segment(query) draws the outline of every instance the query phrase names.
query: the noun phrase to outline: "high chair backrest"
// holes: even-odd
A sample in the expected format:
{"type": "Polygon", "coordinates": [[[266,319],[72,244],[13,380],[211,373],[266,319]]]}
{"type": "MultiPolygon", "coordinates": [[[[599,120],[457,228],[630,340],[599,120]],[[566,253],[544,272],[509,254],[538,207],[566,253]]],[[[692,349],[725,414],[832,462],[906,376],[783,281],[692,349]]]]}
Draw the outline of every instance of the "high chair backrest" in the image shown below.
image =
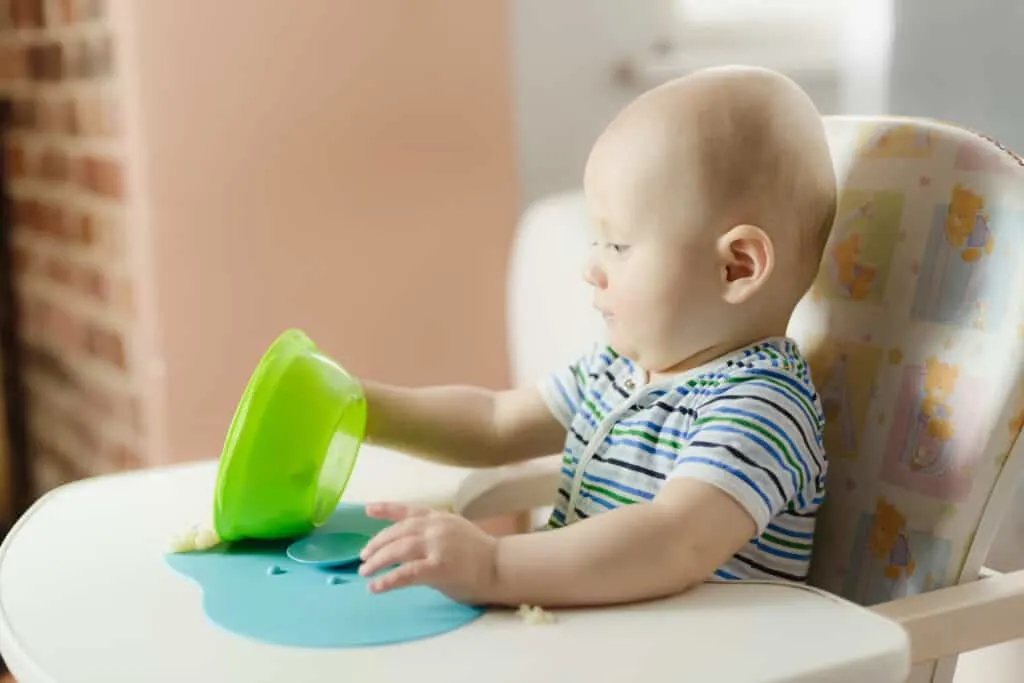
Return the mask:
{"type": "MultiPolygon", "coordinates": [[[[819,519],[811,581],[819,587],[868,605],[975,579],[1024,467],[1024,454],[1008,458],[1024,424],[1024,162],[990,140],[950,125],[924,119],[827,118],[828,134],[840,188],[837,216],[817,280],[795,313],[789,330],[808,358],[827,416],[825,440],[829,457],[828,497],[819,519]]],[[[918,670],[913,680],[940,680],[930,671],[918,670]]]]}

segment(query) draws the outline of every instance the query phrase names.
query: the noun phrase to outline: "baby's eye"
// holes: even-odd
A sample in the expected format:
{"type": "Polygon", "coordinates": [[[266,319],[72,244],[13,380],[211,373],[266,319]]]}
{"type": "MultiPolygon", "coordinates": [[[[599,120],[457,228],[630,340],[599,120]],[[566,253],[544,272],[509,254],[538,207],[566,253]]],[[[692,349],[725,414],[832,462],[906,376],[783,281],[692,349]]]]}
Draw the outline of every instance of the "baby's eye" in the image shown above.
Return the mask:
{"type": "Polygon", "coordinates": [[[610,250],[618,254],[623,254],[627,252],[630,246],[617,243],[603,243],[599,241],[594,241],[590,244],[592,248],[597,248],[602,247],[610,250]]]}

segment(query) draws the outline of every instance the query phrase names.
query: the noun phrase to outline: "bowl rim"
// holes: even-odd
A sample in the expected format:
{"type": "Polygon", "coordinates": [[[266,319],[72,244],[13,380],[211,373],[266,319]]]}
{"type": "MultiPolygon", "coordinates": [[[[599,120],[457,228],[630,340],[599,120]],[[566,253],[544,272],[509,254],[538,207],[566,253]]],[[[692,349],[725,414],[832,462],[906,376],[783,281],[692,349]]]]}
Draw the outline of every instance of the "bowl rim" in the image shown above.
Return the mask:
{"type": "Polygon", "coordinates": [[[215,483],[213,521],[214,530],[222,539],[229,540],[235,534],[225,533],[224,516],[225,508],[238,504],[228,491],[232,467],[244,473],[246,460],[234,458],[251,438],[254,430],[242,428],[246,424],[260,424],[267,405],[266,401],[253,401],[258,386],[263,394],[273,391],[294,360],[302,353],[316,350],[316,346],[308,336],[298,329],[287,329],[265,351],[251,375],[233,414],[225,439],[218,465],[215,483]]]}

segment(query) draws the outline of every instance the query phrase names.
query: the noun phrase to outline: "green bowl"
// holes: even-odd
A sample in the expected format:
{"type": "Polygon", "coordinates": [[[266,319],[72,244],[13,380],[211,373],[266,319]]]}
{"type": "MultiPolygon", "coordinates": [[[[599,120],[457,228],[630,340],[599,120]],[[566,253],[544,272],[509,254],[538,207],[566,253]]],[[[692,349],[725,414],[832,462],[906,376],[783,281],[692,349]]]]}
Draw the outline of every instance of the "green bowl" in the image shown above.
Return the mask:
{"type": "Polygon", "coordinates": [[[324,522],[334,512],[351,474],[365,431],[367,405],[360,383],[335,362],[318,351],[314,343],[300,330],[287,330],[269,347],[249,380],[229,427],[220,461],[214,495],[213,525],[220,539],[231,542],[243,539],[282,539],[303,535],[324,522]]]}

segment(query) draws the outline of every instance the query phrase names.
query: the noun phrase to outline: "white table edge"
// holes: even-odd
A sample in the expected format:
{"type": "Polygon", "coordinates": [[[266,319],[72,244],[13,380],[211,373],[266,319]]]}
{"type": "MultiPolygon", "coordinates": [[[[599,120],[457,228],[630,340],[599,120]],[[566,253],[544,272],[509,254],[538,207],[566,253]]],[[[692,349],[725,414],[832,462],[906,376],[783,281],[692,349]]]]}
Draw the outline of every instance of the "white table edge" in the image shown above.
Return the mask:
{"type": "MultiPolygon", "coordinates": [[[[131,478],[143,474],[151,476],[178,470],[210,468],[210,461],[202,460],[132,471],[111,473],[67,483],[46,493],[33,502],[10,529],[0,546],[0,567],[1,569],[9,547],[19,533],[31,520],[34,514],[56,496],[75,488],[92,485],[98,480],[109,480],[113,478],[131,478]]],[[[0,600],[0,651],[9,670],[20,683],[59,683],[47,675],[32,658],[31,654],[15,635],[4,604],[0,600]]],[[[869,611],[898,629],[902,642],[900,648],[906,674],[910,673],[910,636],[901,625],[894,621],[827,591],[805,584],[768,580],[750,580],[742,582],[748,585],[766,585],[807,592],[823,599],[855,609],[869,611]]],[[[710,579],[704,583],[729,585],[728,581],[710,579]]]]}

